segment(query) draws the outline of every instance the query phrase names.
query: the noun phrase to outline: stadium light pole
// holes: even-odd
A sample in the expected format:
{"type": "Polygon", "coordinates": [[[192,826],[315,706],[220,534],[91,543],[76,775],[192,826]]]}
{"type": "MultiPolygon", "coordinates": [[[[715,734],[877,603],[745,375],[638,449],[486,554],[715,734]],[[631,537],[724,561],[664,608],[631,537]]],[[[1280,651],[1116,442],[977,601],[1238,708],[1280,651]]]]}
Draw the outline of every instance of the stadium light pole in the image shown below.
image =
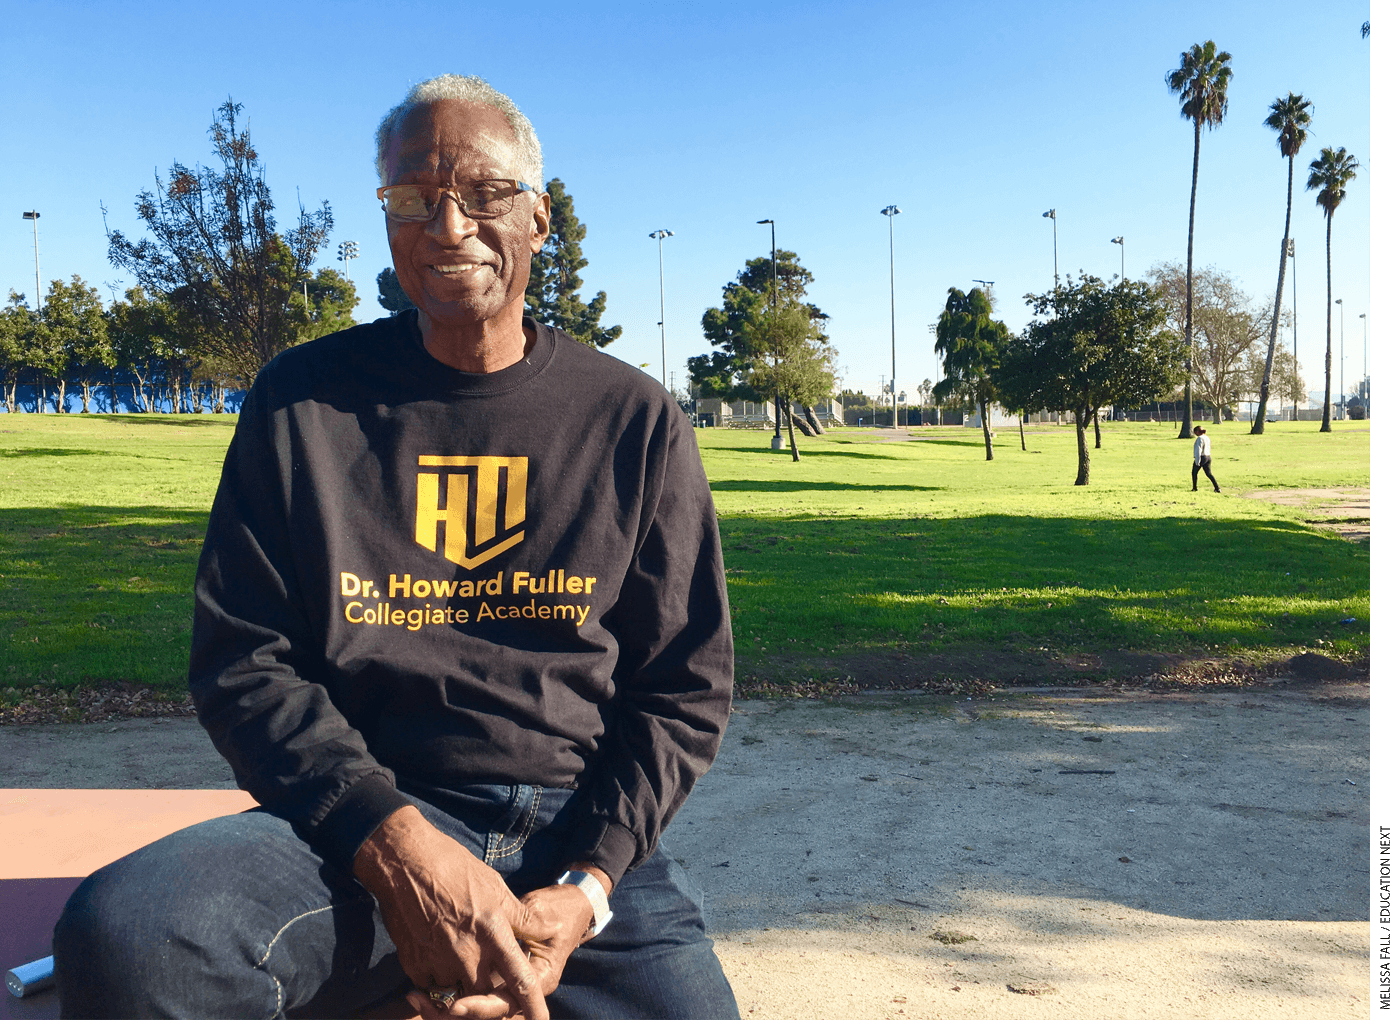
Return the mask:
{"type": "Polygon", "coordinates": [[[1113,243],[1120,246],[1120,281],[1126,281],[1125,268],[1125,241],[1124,236],[1120,235],[1111,239],[1111,243],[1113,243]]]}
{"type": "Polygon", "coordinates": [[[1052,226],[1053,230],[1052,239],[1054,258],[1055,289],[1058,290],[1059,285],[1058,270],[1057,241],[1057,220],[1056,209],[1052,208],[1042,214],[1043,218],[1049,218],[1052,222],[1052,226]]]}
{"type": "Polygon", "coordinates": [[[664,256],[662,250],[662,245],[665,238],[674,236],[674,232],[664,229],[658,229],[647,236],[657,239],[660,280],[660,311],[661,319],[659,323],[660,329],[662,364],[662,375],[663,387],[666,383],[666,357],[664,315],[664,256]]]}
{"type": "Polygon", "coordinates": [[[341,242],[338,246],[338,254],[337,259],[345,263],[344,271],[346,282],[350,283],[349,267],[350,261],[355,258],[359,257],[359,248],[358,243],[352,240],[341,242]]]}
{"type": "Polygon", "coordinates": [[[40,215],[39,211],[24,211],[23,218],[32,222],[33,229],[34,245],[35,276],[36,284],[34,300],[34,306],[36,313],[42,310],[42,294],[40,286],[39,258],[37,226],[40,215]]]}
{"type": "MultiPolygon", "coordinates": [[[[756,221],[758,225],[770,225],[772,285],[770,300],[770,309],[776,314],[778,295],[776,249],[776,234],[775,221],[770,218],[756,221]]],[[[776,450],[784,448],[781,431],[781,404],[779,396],[775,389],[775,434],[771,444],[772,448],[776,450]]],[[[779,359],[777,349],[775,344],[774,354],[775,384],[779,373],[779,359]]]]}
{"type": "Polygon", "coordinates": [[[895,378],[896,355],[895,350],[895,293],[894,270],[893,229],[894,216],[900,214],[901,210],[897,206],[892,204],[882,209],[881,213],[889,218],[890,246],[890,279],[891,301],[891,366],[890,389],[892,400],[892,422],[894,428],[898,429],[898,402],[895,378]]]}

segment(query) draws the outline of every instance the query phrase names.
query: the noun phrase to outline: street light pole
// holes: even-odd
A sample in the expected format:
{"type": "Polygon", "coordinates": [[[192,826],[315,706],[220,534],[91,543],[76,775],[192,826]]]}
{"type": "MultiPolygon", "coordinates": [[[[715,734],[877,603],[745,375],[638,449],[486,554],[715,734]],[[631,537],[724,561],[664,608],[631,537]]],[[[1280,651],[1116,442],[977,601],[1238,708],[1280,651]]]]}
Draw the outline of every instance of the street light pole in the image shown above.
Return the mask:
{"type": "Polygon", "coordinates": [[[892,422],[894,428],[898,429],[898,402],[895,378],[896,355],[895,342],[895,291],[893,235],[893,220],[901,211],[897,206],[892,204],[881,210],[882,214],[887,216],[889,220],[890,242],[890,279],[891,301],[891,366],[890,389],[892,400],[892,422]]]}
{"type": "Polygon", "coordinates": [[[1364,394],[1363,398],[1367,421],[1370,419],[1369,407],[1370,387],[1367,358],[1368,344],[1368,325],[1366,313],[1360,313],[1359,317],[1362,321],[1363,327],[1363,368],[1364,394]]]}
{"type": "Polygon", "coordinates": [[[1334,302],[1342,307],[1339,316],[1339,357],[1338,361],[1339,373],[1339,391],[1341,398],[1343,420],[1347,420],[1347,405],[1344,381],[1344,306],[1343,299],[1337,298],[1334,302]]]}
{"type": "Polygon", "coordinates": [[[1059,286],[1058,267],[1057,244],[1057,220],[1056,209],[1052,208],[1042,214],[1043,218],[1048,218],[1052,220],[1053,234],[1054,269],[1055,275],[1055,288],[1057,291],[1059,286]]]}
{"type": "Polygon", "coordinates": [[[664,229],[658,229],[647,236],[657,239],[660,280],[660,307],[661,319],[659,323],[660,329],[662,364],[662,375],[663,385],[665,385],[666,375],[666,356],[664,318],[664,256],[662,250],[662,243],[666,237],[674,236],[674,232],[664,229]]]}
{"type": "Polygon", "coordinates": [[[1125,268],[1125,241],[1123,236],[1121,235],[1111,238],[1111,242],[1120,246],[1120,281],[1126,281],[1125,268]]]}
{"type": "Polygon", "coordinates": [[[36,283],[34,301],[34,306],[36,313],[42,310],[42,294],[40,286],[39,257],[37,229],[37,225],[40,215],[38,211],[27,211],[23,213],[23,218],[32,221],[34,242],[35,275],[36,283]]]}
{"type": "MultiPolygon", "coordinates": [[[[770,311],[776,315],[778,295],[776,251],[776,234],[775,221],[769,218],[757,221],[759,225],[765,224],[770,225],[771,259],[772,281],[770,300],[770,311]]],[[[777,381],[779,373],[779,359],[776,343],[774,349],[775,391],[775,435],[771,445],[774,450],[782,449],[781,420],[781,397],[777,390],[777,381]]]]}

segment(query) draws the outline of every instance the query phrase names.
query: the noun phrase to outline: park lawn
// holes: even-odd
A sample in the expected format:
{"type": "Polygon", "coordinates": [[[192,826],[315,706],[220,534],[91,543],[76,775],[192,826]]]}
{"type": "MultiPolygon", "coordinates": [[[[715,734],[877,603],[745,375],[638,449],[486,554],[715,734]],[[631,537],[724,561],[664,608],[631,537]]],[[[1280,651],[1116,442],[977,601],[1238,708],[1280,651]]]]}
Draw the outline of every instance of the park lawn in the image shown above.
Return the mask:
{"type": "Polygon", "coordinates": [[[705,429],[701,443],[721,519],[740,670],[752,677],[829,678],[854,665],[858,682],[882,667],[912,679],[958,670],[1034,682],[1035,675],[1104,677],[1114,672],[1102,659],[1115,659],[1129,670],[1167,658],[1224,659],[1260,668],[1309,649],[1352,662],[1367,657],[1369,645],[1369,549],[1308,526],[1312,506],[1287,507],[1240,493],[1283,489],[1369,486],[1369,432],[1364,423],[1338,423],[1330,436],[1305,423],[1272,424],[1262,437],[1249,437],[1247,423],[1213,426],[1214,469],[1226,492],[1190,491],[1191,442],[1177,440],[1175,425],[1105,423],[1103,448],[1091,451],[1091,485],[1077,488],[1073,427],[1028,427],[1024,453],[1015,429],[1002,429],[994,442],[995,460],[985,461],[980,430],[956,428],[914,430],[913,442],[884,442],[882,430],[844,429],[799,442],[801,462],[770,450],[768,433],[705,429]]]}
{"type": "MultiPolygon", "coordinates": [[[[798,680],[852,676],[864,684],[895,662],[908,675],[979,671],[994,656],[1017,657],[1015,669],[1061,674],[1072,657],[1114,652],[1234,658],[1259,665],[1308,649],[1355,662],[1369,653],[1369,550],[1308,526],[1309,509],[1242,497],[1240,492],[1286,488],[1359,487],[1369,485],[1369,423],[1341,423],[1326,437],[1309,424],[1272,424],[1263,437],[1248,437],[1246,423],[1212,427],[1216,470],[1226,494],[1189,491],[1190,446],[1167,425],[1113,423],[1104,425],[1104,449],[1093,451],[1092,485],[1076,488],[1073,428],[1030,427],[1023,453],[1015,429],[1000,431],[992,463],[983,458],[980,432],[963,428],[915,429],[913,442],[885,442],[879,429],[839,429],[820,439],[799,439],[803,460],[773,452],[763,431],[702,430],[698,436],[721,520],[741,677],[798,680]]],[[[0,430],[0,688],[129,680],[174,695],[184,687],[194,567],[234,416],[5,415],[0,430]]]]}

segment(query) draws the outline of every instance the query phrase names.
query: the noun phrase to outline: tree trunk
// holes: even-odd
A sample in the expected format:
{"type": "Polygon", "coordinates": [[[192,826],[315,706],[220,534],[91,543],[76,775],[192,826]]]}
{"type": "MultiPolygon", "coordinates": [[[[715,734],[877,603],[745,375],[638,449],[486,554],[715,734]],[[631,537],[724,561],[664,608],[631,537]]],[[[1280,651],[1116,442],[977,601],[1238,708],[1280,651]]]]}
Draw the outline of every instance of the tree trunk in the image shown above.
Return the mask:
{"type": "Polygon", "coordinates": [[[1093,419],[1095,439],[1094,448],[1101,449],[1101,436],[1099,416],[1099,408],[1093,408],[1093,419]]]}
{"type": "Polygon", "coordinates": [[[7,412],[12,414],[17,413],[16,388],[17,384],[17,379],[13,378],[4,384],[4,400],[7,412]]]}
{"type": "Polygon", "coordinates": [[[1192,439],[1192,398],[1191,375],[1193,368],[1193,286],[1192,275],[1193,263],[1194,219],[1197,191],[1201,122],[1197,118],[1194,122],[1194,145],[1192,182],[1189,215],[1186,278],[1186,313],[1185,336],[1187,354],[1186,377],[1184,387],[1185,411],[1178,439],[1192,439]]]}
{"type": "Polygon", "coordinates": [[[800,461],[800,453],[795,438],[793,422],[794,417],[791,406],[790,400],[786,407],[788,430],[788,438],[792,456],[794,462],[800,461]]]}
{"type": "Polygon", "coordinates": [[[993,452],[989,420],[989,401],[985,401],[980,402],[983,433],[987,461],[993,461],[993,452]]]}
{"type": "Polygon", "coordinates": [[[1327,214],[1326,249],[1327,295],[1327,313],[1325,363],[1325,382],[1322,418],[1320,432],[1331,432],[1331,376],[1332,362],[1331,339],[1332,307],[1333,307],[1331,274],[1330,246],[1332,215],[1330,210],[1327,214]]]}
{"type": "Polygon", "coordinates": [[[1090,460],[1086,431],[1089,417],[1089,408],[1075,408],[1074,412],[1078,454],[1078,473],[1074,485],[1079,486],[1089,484],[1090,460]]]}
{"type": "Polygon", "coordinates": [[[86,414],[90,413],[90,405],[92,386],[90,380],[80,380],[82,394],[81,397],[82,408],[81,413],[86,414]]]}
{"type": "Polygon", "coordinates": [[[1024,429],[1024,423],[1027,413],[1023,410],[1018,415],[1018,427],[1020,435],[1021,448],[1023,452],[1026,452],[1026,448],[1024,429]]]}
{"type": "Polygon", "coordinates": [[[1218,405],[1212,405],[1212,423],[1218,425],[1222,423],[1221,412],[1218,405]]]}
{"type": "Polygon", "coordinates": [[[811,437],[816,434],[807,420],[802,414],[794,414],[789,410],[789,424],[795,424],[798,430],[802,432],[804,436],[811,437]]]}
{"type": "Polygon", "coordinates": [[[825,430],[810,406],[804,406],[803,416],[813,430],[815,434],[820,435],[825,434],[825,430]]]}
{"type": "Polygon", "coordinates": [[[1288,186],[1284,235],[1282,241],[1274,307],[1260,391],[1259,407],[1250,434],[1258,435],[1264,432],[1267,402],[1270,391],[1271,375],[1286,274],[1287,253],[1291,221],[1291,207],[1293,168],[1293,156],[1289,156],[1288,186]]]}
{"type": "Polygon", "coordinates": [[[55,413],[65,413],[66,409],[66,379],[61,377],[56,377],[56,383],[57,387],[56,392],[56,400],[55,413]]]}

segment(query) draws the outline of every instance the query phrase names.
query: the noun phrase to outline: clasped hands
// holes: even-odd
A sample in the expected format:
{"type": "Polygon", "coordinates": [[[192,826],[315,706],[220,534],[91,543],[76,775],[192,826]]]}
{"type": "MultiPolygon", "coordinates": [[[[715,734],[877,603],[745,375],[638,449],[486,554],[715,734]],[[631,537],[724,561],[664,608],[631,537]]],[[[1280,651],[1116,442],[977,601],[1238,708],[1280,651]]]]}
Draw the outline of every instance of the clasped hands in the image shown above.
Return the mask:
{"type": "Polygon", "coordinates": [[[407,997],[424,1018],[463,1017],[479,1020],[510,1018],[549,1020],[545,997],[557,988],[564,964],[592,925],[593,911],[586,895],[575,885],[553,885],[530,891],[517,900],[499,874],[409,806],[396,810],[364,844],[354,860],[354,876],[375,896],[388,932],[397,947],[400,965],[416,987],[407,997]],[[460,986],[462,994],[448,1007],[433,1003],[423,989],[460,986]]]}

